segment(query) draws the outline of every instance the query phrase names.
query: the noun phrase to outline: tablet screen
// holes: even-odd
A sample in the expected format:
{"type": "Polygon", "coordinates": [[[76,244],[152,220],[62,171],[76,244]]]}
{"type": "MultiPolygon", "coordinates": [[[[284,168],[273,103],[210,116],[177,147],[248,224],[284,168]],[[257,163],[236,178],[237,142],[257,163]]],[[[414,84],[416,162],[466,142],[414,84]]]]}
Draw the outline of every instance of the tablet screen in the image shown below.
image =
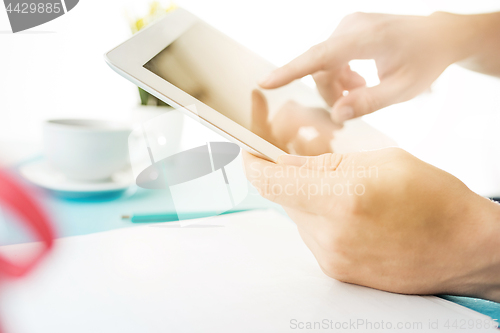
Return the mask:
{"type": "Polygon", "coordinates": [[[314,140],[323,142],[317,145],[319,150],[329,150],[332,133],[332,128],[329,114],[322,108],[311,109],[309,108],[325,105],[318,93],[297,80],[280,88],[262,91],[256,113],[252,115],[252,91],[259,88],[256,82],[276,68],[276,67],[222,33],[202,21],[197,21],[178,35],[174,30],[178,37],[155,56],[142,66],[191,96],[282,150],[295,151],[289,146],[289,142],[302,142],[302,128],[309,128],[312,135],[307,135],[307,141],[311,144],[316,144],[314,140]],[[288,103],[292,99],[301,107],[290,108],[288,103]],[[262,97],[266,98],[268,107],[263,106],[262,97]],[[329,146],[323,149],[323,145],[329,146]]]}
{"type": "Polygon", "coordinates": [[[251,91],[257,87],[256,83],[262,74],[268,72],[268,66],[257,63],[255,55],[202,21],[198,21],[180,35],[177,39],[144,65],[144,67],[210,107],[246,128],[251,130],[251,91]]]}

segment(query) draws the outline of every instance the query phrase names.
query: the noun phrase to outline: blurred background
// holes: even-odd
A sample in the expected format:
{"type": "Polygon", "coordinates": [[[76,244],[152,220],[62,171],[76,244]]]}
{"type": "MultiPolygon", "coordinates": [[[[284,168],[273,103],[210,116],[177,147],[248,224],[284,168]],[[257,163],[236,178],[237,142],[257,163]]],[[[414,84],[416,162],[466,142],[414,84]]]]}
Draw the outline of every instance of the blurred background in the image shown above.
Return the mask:
{"type": "MultiPolygon", "coordinates": [[[[150,0],[82,0],[75,9],[58,19],[24,32],[12,35],[5,10],[0,11],[0,162],[7,163],[19,160],[39,152],[41,148],[41,125],[43,120],[51,118],[99,118],[129,121],[132,111],[140,102],[137,88],[111,70],[104,62],[103,54],[126,39],[131,35],[130,20],[146,14],[149,8],[150,0]]],[[[365,118],[367,122],[396,140],[400,146],[420,158],[457,176],[475,191],[483,195],[500,196],[500,80],[468,71],[457,66],[451,66],[433,85],[431,91],[411,101],[389,107],[365,118]]],[[[326,39],[344,16],[355,11],[424,15],[440,10],[467,14],[500,10],[500,1],[467,1],[343,1],[321,0],[300,1],[270,0],[237,1],[221,0],[177,0],[176,4],[187,9],[239,42],[279,66],[284,64],[316,43],[326,39]]],[[[373,84],[377,82],[376,69],[371,61],[356,61],[351,65],[373,84]]],[[[304,78],[308,84],[314,85],[312,78],[304,78]]]]}

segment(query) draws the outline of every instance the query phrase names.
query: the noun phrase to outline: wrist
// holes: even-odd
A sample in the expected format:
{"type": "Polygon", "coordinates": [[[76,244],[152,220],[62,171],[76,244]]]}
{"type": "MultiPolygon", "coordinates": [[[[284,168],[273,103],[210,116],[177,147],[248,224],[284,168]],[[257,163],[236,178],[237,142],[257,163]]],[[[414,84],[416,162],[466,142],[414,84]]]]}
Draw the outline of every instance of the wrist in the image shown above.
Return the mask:
{"type": "Polygon", "coordinates": [[[471,274],[467,277],[469,288],[469,295],[500,302],[500,205],[485,198],[477,196],[473,211],[477,212],[471,217],[472,229],[476,229],[476,237],[470,237],[473,239],[471,253],[475,253],[468,259],[472,259],[469,263],[471,270],[471,274]]]}
{"type": "Polygon", "coordinates": [[[435,23],[435,31],[439,33],[441,42],[445,45],[447,52],[450,57],[451,63],[473,61],[474,58],[481,57],[482,54],[487,53],[492,44],[498,43],[500,27],[500,13],[493,13],[469,15],[465,15],[442,12],[435,12],[428,17],[435,23]]]}
{"type": "Polygon", "coordinates": [[[476,25],[471,22],[473,20],[470,15],[462,15],[445,12],[434,12],[428,17],[433,23],[433,29],[437,34],[439,39],[439,43],[444,48],[443,53],[448,56],[450,64],[464,60],[472,56],[474,48],[473,46],[475,37],[478,33],[478,27],[472,28],[470,27],[476,25]]]}

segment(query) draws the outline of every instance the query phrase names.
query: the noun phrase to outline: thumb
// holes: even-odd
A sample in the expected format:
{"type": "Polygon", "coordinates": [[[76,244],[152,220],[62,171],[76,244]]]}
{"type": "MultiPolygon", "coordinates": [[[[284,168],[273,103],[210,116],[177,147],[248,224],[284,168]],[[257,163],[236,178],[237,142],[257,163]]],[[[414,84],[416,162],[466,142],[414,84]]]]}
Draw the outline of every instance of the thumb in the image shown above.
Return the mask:
{"type": "Polygon", "coordinates": [[[380,109],[396,103],[402,102],[408,99],[403,96],[403,92],[407,91],[408,86],[395,77],[391,77],[381,81],[379,85],[371,87],[361,87],[351,90],[348,95],[340,98],[334,105],[331,114],[332,120],[338,123],[341,123],[347,120],[365,115],[371,113],[380,109]]]}
{"type": "Polygon", "coordinates": [[[344,186],[344,179],[333,176],[327,173],[305,167],[303,168],[299,167],[301,161],[293,162],[286,157],[302,159],[306,162],[314,157],[305,157],[286,155],[280,156],[277,164],[261,159],[247,153],[244,154],[245,170],[246,175],[251,184],[256,188],[263,197],[280,205],[297,209],[307,212],[317,214],[325,213],[332,205],[330,198],[333,192],[333,188],[338,182],[340,187],[344,186]]]}

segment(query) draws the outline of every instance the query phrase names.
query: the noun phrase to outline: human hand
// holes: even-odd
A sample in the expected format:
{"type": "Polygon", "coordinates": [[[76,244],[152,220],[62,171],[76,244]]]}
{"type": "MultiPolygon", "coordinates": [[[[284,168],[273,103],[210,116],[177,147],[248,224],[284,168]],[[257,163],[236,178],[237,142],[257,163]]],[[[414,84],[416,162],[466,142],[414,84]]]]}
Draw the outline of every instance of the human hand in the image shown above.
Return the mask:
{"type": "Polygon", "coordinates": [[[305,107],[294,101],[290,101],[284,104],[270,120],[267,102],[264,95],[258,90],[252,91],[252,120],[251,131],[258,135],[276,146],[286,152],[301,155],[307,155],[311,156],[325,153],[332,152],[331,142],[333,138],[333,132],[342,127],[331,120],[328,112],[324,108],[305,107]]]}
{"type": "Polygon", "coordinates": [[[470,27],[465,26],[459,15],[439,12],[428,16],[406,16],[382,14],[355,13],[344,18],[329,39],[312,47],[306,52],[272,73],[260,82],[261,88],[272,89],[285,85],[296,79],[312,74],[320,93],[332,110],[331,115],[333,120],[339,123],[349,119],[367,114],[392,104],[409,100],[427,89],[436,78],[451,64],[462,59],[468,54],[462,45],[469,36],[470,27]],[[377,67],[380,84],[373,87],[367,87],[363,78],[351,70],[348,63],[354,59],[374,59],[377,67]]]}
{"type": "Polygon", "coordinates": [[[296,224],[301,237],[314,255],[325,274],[338,280],[392,292],[408,294],[434,294],[441,293],[474,296],[500,301],[500,206],[474,193],[455,177],[416,158],[410,154],[398,148],[388,148],[381,150],[348,154],[326,154],[314,157],[304,157],[288,155],[281,156],[276,164],[258,158],[246,153],[244,157],[247,177],[258,190],[262,196],[281,205],[296,224]]]}

